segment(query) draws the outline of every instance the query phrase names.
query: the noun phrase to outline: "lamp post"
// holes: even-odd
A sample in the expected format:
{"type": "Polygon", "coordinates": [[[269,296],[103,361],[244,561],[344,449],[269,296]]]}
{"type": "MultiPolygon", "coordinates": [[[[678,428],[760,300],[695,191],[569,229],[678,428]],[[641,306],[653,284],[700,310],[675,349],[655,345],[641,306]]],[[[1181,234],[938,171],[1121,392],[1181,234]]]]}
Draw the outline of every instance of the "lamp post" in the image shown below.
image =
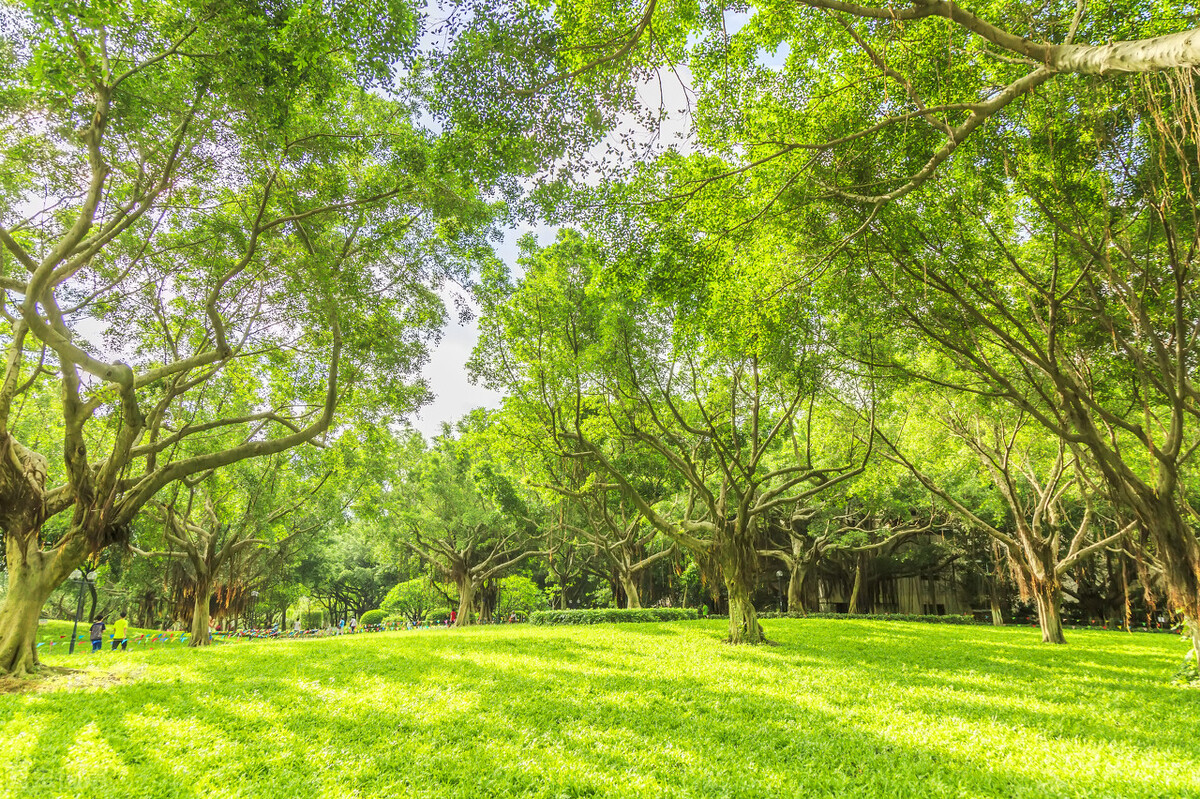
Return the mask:
{"type": "Polygon", "coordinates": [[[77,633],[78,625],[82,612],[84,597],[84,588],[89,584],[94,584],[96,577],[96,573],[86,563],[83,570],[77,569],[72,572],[69,577],[71,580],[79,584],[79,590],[76,611],[71,639],[69,646],[68,654],[73,654],[77,633]]]}
{"type": "Polygon", "coordinates": [[[777,570],[776,575],[778,583],[779,599],[779,607],[781,615],[784,611],[783,592],[783,578],[784,574],[781,570],[777,570]]]}

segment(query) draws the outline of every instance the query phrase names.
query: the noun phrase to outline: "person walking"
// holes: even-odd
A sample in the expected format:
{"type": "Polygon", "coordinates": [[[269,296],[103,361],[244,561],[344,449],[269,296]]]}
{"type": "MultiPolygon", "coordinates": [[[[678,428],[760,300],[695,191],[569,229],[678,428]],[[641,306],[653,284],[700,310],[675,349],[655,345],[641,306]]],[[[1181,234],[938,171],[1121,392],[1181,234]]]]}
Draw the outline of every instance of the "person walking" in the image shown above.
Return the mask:
{"type": "Polygon", "coordinates": [[[294,634],[299,635],[301,632],[301,623],[299,618],[294,620],[293,630],[294,634]]]}
{"type": "Polygon", "coordinates": [[[344,618],[339,620],[338,625],[337,634],[340,635],[344,633],[345,623],[346,623],[344,618]]]}
{"type": "Polygon", "coordinates": [[[358,622],[355,616],[351,616],[349,623],[351,635],[355,633],[358,622]]]}
{"type": "Polygon", "coordinates": [[[104,621],[104,616],[99,616],[93,623],[90,630],[92,645],[92,653],[100,651],[102,647],[102,641],[104,632],[106,628],[104,621]]]}
{"type": "Polygon", "coordinates": [[[122,650],[127,650],[127,634],[128,624],[126,612],[122,612],[119,619],[114,623],[114,632],[111,645],[111,650],[116,651],[119,645],[122,650]]]}

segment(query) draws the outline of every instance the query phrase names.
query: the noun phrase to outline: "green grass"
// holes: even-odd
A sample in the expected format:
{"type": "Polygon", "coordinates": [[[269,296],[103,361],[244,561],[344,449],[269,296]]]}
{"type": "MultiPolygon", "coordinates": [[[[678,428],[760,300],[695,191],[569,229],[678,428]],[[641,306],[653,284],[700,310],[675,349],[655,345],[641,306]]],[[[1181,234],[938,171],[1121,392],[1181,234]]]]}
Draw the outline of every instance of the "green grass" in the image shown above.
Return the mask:
{"type": "MultiPolygon", "coordinates": [[[[1076,631],[1065,648],[1040,645],[1037,630],[826,620],[774,620],[764,625],[779,647],[725,646],[722,621],[559,628],[507,627],[403,632],[316,640],[244,643],[198,651],[179,649],[94,655],[87,673],[56,678],[36,692],[0,695],[0,796],[557,797],[595,796],[1200,797],[1200,692],[1168,684],[1184,651],[1178,637],[1076,631]]],[[[54,655],[48,663],[78,665],[81,659],[54,655]]]]}

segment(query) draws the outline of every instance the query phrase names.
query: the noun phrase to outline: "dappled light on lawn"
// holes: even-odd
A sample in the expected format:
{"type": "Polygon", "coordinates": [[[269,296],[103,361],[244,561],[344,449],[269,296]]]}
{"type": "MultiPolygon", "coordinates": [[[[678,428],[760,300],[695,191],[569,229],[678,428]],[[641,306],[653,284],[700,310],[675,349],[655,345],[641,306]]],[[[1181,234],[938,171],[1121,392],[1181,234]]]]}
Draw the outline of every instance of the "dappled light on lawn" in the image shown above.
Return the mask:
{"type": "MultiPolygon", "coordinates": [[[[1200,757],[1190,732],[1200,720],[1195,691],[1164,683],[1185,648],[1179,637],[1077,631],[1072,648],[1043,648],[1037,630],[812,619],[766,621],[767,634],[779,647],[728,647],[723,621],[551,628],[509,627],[404,632],[306,641],[248,643],[202,651],[129,652],[123,679],[80,682],[78,687],[0,696],[0,730],[12,755],[0,767],[5,796],[85,795],[99,780],[108,796],[825,796],[1180,796],[1200,794],[1200,757]]],[[[90,669],[115,669],[119,658],[107,656],[90,669]]]]}

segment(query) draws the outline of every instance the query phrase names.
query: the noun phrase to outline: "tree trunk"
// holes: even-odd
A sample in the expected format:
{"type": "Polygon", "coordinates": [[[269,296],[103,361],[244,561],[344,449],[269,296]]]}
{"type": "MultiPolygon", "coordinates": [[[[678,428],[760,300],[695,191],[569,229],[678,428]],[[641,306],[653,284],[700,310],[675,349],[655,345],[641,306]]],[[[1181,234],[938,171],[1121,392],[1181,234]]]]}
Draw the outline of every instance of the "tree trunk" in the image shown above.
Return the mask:
{"type": "Polygon", "coordinates": [[[621,586],[626,595],[626,607],[629,609],[640,609],[642,606],[640,600],[636,582],[628,571],[623,570],[619,570],[618,575],[621,586]]]}
{"type": "Polygon", "coordinates": [[[1004,626],[1004,622],[1002,610],[1000,603],[998,587],[996,578],[994,576],[988,580],[989,584],[989,593],[992,621],[993,626],[1004,626]]]}
{"type": "Polygon", "coordinates": [[[90,621],[94,621],[96,617],[98,598],[98,594],[94,583],[89,582],[87,585],[87,589],[89,593],[90,603],[90,608],[89,613],[86,618],[90,621]]]}
{"type": "Polygon", "coordinates": [[[39,615],[42,607],[52,591],[43,581],[37,579],[37,570],[14,563],[10,556],[8,564],[8,590],[3,604],[0,608],[0,673],[18,677],[30,677],[39,665],[36,648],[39,615]]]}
{"type": "Polygon", "coordinates": [[[196,590],[189,643],[190,647],[207,646],[209,642],[209,615],[211,592],[211,585],[203,581],[198,581],[196,590]]]}
{"type": "Polygon", "coordinates": [[[810,563],[797,563],[790,571],[787,598],[787,612],[807,615],[803,590],[803,586],[809,569],[810,563]]]}
{"type": "Polygon", "coordinates": [[[856,614],[861,613],[859,606],[859,599],[862,586],[863,564],[863,554],[859,553],[856,560],[855,576],[851,595],[849,600],[848,609],[848,614],[856,614]]]}
{"type": "Polygon", "coordinates": [[[488,579],[483,582],[477,594],[479,609],[479,615],[480,623],[485,624],[492,623],[495,608],[498,603],[499,595],[499,581],[495,579],[488,579]]]}
{"type": "Polygon", "coordinates": [[[1192,648],[1188,656],[1194,661],[1198,670],[1200,670],[1200,616],[1184,613],[1184,634],[1191,636],[1192,644],[1192,648]]]}
{"type": "Polygon", "coordinates": [[[37,528],[7,531],[5,538],[8,590],[0,610],[0,674],[21,677],[30,676],[40,664],[37,655],[38,620],[43,606],[54,589],[62,583],[82,558],[84,545],[83,537],[73,528],[68,530],[59,549],[43,551],[39,546],[37,528]]]}
{"type": "Polygon", "coordinates": [[[1062,592],[1057,580],[1038,581],[1033,585],[1043,643],[1061,644],[1065,643],[1061,618],[1062,592]]]}
{"type": "Polygon", "coordinates": [[[1172,607],[1181,611],[1186,626],[1184,632],[1191,635],[1193,642],[1192,654],[1200,669],[1200,541],[1181,516],[1172,499],[1161,500],[1151,509],[1149,522],[1144,521],[1157,545],[1159,556],[1163,564],[1163,575],[1172,607]]]}
{"type": "Polygon", "coordinates": [[[466,579],[459,583],[460,600],[455,623],[455,627],[464,627],[474,623],[476,585],[472,580],[466,579]]]}
{"type": "Polygon", "coordinates": [[[732,644],[760,644],[764,639],[763,630],[757,619],[757,613],[750,599],[749,593],[744,586],[737,585],[733,581],[727,580],[726,585],[729,597],[729,635],[728,642],[732,644]]]}

